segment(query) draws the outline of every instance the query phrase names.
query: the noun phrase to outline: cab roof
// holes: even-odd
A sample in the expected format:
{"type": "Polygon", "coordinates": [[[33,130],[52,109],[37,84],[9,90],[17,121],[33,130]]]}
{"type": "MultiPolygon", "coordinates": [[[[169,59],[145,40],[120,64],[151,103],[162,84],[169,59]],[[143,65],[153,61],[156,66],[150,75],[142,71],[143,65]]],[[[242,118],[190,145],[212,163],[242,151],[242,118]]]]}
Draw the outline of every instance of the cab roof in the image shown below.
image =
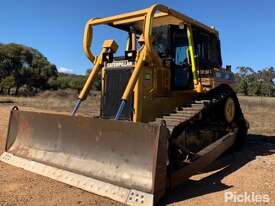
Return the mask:
{"type": "MultiPolygon", "coordinates": [[[[93,19],[93,25],[100,24],[104,24],[123,30],[130,32],[132,28],[138,33],[142,33],[144,25],[145,17],[151,7],[141,10],[125,13],[113,16],[103,18],[99,18],[93,19]]],[[[212,33],[218,36],[218,31],[214,28],[206,25],[186,15],[169,8],[165,6],[161,5],[164,8],[165,12],[162,11],[155,13],[153,21],[153,27],[156,27],[169,24],[174,25],[190,24],[191,26],[195,26],[204,30],[210,33],[212,33]]]]}

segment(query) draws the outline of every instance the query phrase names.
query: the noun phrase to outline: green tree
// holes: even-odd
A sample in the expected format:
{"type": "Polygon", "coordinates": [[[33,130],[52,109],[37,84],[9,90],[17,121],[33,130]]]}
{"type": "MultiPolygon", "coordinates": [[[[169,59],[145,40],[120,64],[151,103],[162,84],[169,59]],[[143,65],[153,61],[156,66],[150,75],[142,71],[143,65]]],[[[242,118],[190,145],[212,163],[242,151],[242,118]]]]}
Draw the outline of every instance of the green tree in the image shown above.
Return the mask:
{"type": "Polygon", "coordinates": [[[250,82],[248,92],[249,95],[254,96],[260,96],[261,88],[260,83],[256,82],[258,81],[252,81],[254,82],[250,82]]]}
{"type": "Polygon", "coordinates": [[[240,81],[237,87],[237,92],[245,95],[248,95],[248,84],[247,80],[244,79],[240,80],[240,81]]]}
{"type": "Polygon", "coordinates": [[[84,79],[86,78],[82,77],[78,76],[79,77],[74,77],[70,80],[69,85],[69,86],[71,89],[75,89],[79,91],[81,90],[84,84],[84,79]]]}
{"type": "Polygon", "coordinates": [[[10,94],[11,87],[12,88],[16,86],[16,82],[14,77],[12,76],[8,76],[4,78],[3,78],[0,83],[0,91],[5,91],[6,89],[6,92],[9,96],[10,94]]]}
{"type": "Polygon", "coordinates": [[[237,92],[240,93],[247,95],[253,95],[262,96],[260,95],[267,96],[274,96],[274,90],[275,84],[274,86],[275,71],[273,67],[265,68],[261,69],[256,72],[252,69],[248,67],[239,67],[239,71],[236,74],[236,78],[238,81],[237,92]]]}
{"type": "Polygon", "coordinates": [[[49,88],[48,81],[52,76],[57,76],[57,71],[56,66],[52,64],[38,51],[32,48],[17,44],[12,43],[10,44],[4,44],[0,45],[0,80],[5,78],[11,75],[15,80],[15,84],[14,86],[16,90],[16,94],[21,86],[26,85],[30,89],[35,89],[40,90],[49,88]]]}

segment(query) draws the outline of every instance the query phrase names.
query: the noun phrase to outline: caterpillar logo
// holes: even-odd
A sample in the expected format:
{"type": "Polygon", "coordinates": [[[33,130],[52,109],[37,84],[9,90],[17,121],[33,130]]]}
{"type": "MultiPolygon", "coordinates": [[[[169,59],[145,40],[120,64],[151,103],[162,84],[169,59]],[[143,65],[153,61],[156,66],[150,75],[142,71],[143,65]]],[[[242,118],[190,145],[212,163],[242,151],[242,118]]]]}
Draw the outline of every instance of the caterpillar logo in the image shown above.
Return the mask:
{"type": "Polygon", "coordinates": [[[124,61],[115,61],[111,63],[107,63],[107,67],[109,68],[124,67],[132,67],[134,66],[134,62],[126,60],[122,60],[124,61]]]}

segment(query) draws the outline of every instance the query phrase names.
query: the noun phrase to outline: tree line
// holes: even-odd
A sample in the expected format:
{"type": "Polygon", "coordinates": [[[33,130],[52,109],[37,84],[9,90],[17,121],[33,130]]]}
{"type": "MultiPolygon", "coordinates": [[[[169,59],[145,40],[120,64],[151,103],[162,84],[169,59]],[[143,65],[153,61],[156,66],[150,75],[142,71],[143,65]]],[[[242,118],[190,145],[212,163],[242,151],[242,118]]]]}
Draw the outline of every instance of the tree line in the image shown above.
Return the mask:
{"type": "Polygon", "coordinates": [[[275,71],[273,67],[270,67],[266,68],[256,71],[249,67],[238,67],[238,71],[235,75],[237,81],[237,85],[236,89],[237,93],[244,95],[259,96],[275,96],[275,71]]]}
{"type": "MultiPolygon", "coordinates": [[[[80,91],[83,86],[88,74],[91,70],[87,70],[86,75],[79,75],[63,73],[59,73],[55,65],[49,62],[45,56],[40,52],[33,48],[18,44],[11,43],[9,44],[0,44],[0,95],[34,95],[39,92],[45,90],[72,89],[80,91]]],[[[273,67],[266,68],[255,71],[249,67],[238,67],[238,70],[235,74],[237,84],[236,89],[237,93],[245,95],[271,96],[275,96],[275,72],[273,67]]],[[[93,87],[96,90],[100,90],[101,86],[100,76],[98,77],[93,87]]]]}
{"type": "MultiPolygon", "coordinates": [[[[52,89],[53,90],[70,88],[71,89],[80,90],[82,87],[86,79],[86,75],[80,75],[61,73],[57,71],[56,65],[50,63],[44,55],[36,49],[22,45],[13,43],[8,44],[0,44],[0,95],[33,95],[41,91],[46,90],[52,89]]],[[[94,89],[99,89],[100,84],[98,79],[96,83],[94,89]]]]}
{"type": "Polygon", "coordinates": [[[12,43],[10,44],[1,44],[0,47],[0,94],[11,94],[13,88],[13,94],[17,95],[22,87],[25,87],[28,91],[39,90],[44,90],[49,88],[48,82],[50,78],[55,78],[58,74],[56,66],[48,61],[46,57],[37,50],[32,48],[17,44],[12,43]]]}

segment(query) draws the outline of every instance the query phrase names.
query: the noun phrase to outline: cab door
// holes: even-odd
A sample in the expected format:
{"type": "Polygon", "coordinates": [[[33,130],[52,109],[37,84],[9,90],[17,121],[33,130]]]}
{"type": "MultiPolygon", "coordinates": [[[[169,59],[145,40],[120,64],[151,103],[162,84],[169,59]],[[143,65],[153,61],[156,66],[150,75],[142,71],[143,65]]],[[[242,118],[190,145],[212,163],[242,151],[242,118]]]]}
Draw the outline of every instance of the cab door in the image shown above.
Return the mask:
{"type": "Polygon", "coordinates": [[[174,26],[172,30],[172,54],[171,75],[171,86],[172,90],[183,90],[189,88],[192,82],[192,78],[191,65],[189,64],[188,57],[188,45],[187,32],[185,27],[174,26]]]}

